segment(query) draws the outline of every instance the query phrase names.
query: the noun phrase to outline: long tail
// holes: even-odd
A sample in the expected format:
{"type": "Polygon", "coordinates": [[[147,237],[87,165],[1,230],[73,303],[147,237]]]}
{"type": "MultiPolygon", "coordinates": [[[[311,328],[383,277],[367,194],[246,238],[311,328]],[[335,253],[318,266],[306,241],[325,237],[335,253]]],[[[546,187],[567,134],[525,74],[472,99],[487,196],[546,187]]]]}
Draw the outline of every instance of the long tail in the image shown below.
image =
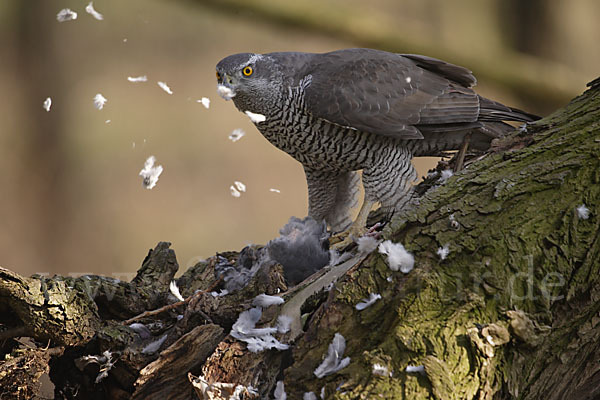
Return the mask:
{"type": "Polygon", "coordinates": [[[479,96],[480,108],[479,120],[481,121],[494,122],[507,121],[530,122],[538,120],[542,117],[515,108],[509,107],[489,99],[479,96]]]}

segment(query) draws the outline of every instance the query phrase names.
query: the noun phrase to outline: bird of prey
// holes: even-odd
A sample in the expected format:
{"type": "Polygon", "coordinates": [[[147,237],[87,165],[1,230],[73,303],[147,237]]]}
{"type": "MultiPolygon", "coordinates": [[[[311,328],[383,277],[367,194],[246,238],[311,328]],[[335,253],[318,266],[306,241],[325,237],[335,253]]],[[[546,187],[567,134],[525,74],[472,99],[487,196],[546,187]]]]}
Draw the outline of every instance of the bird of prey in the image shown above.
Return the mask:
{"type": "Polygon", "coordinates": [[[514,129],[503,121],[530,122],[538,117],[480,96],[472,89],[477,80],[468,69],[422,55],[399,54],[376,50],[357,48],[324,53],[278,52],[265,54],[243,53],[229,56],[217,63],[216,72],[219,94],[227,100],[231,99],[239,110],[248,114],[264,137],[303,165],[308,186],[309,215],[318,221],[325,220],[333,232],[348,231],[350,235],[357,237],[364,233],[368,213],[378,201],[384,212],[391,213],[407,206],[416,174],[411,162],[412,157],[437,155],[442,151],[459,149],[467,137],[473,148],[486,150],[493,139],[514,129]],[[356,220],[352,223],[351,208],[357,204],[360,169],[365,196],[356,220]]]}

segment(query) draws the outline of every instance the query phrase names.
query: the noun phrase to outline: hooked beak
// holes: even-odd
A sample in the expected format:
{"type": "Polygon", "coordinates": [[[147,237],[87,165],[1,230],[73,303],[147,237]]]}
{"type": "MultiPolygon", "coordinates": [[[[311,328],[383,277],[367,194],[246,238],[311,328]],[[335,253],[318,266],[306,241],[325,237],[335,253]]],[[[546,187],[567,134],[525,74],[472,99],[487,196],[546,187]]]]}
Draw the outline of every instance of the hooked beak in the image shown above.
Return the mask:
{"type": "Polygon", "coordinates": [[[224,73],[219,75],[221,79],[218,80],[217,91],[218,94],[227,101],[232,99],[236,95],[235,90],[233,86],[233,81],[231,77],[224,73]]]}

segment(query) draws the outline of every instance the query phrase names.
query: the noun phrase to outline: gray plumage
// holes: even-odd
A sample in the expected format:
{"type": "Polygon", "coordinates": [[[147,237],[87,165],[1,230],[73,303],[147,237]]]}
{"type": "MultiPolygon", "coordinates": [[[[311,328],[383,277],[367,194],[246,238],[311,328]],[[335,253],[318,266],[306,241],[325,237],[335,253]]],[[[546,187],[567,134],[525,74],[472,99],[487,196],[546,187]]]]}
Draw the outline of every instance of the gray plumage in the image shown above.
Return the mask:
{"type": "Polygon", "coordinates": [[[270,257],[282,265],[284,271],[284,275],[287,281],[292,284],[297,284],[329,263],[330,255],[328,248],[328,236],[326,226],[309,217],[302,219],[295,217],[291,217],[289,221],[280,231],[280,236],[270,241],[267,245],[267,250],[270,257]]]}
{"type": "Polygon", "coordinates": [[[441,151],[458,149],[467,134],[471,134],[470,145],[478,149],[487,149],[492,139],[503,135],[513,129],[505,120],[525,122],[535,120],[535,116],[479,96],[472,89],[477,80],[467,69],[425,56],[392,53],[369,49],[348,49],[321,54],[295,52],[260,54],[243,53],[230,56],[217,63],[217,76],[219,85],[228,89],[237,108],[243,112],[248,111],[265,115],[266,121],[255,124],[261,133],[273,144],[300,162],[305,169],[309,195],[309,215],[318,221],[325,219],[334,231],[345,230],[351,223],[349,208],[356,203],[358,170],[362,170],[366,204],[380,203],[385,211],[393,211],[404,207],[410,198],[411,184],[417,177],[410,161],[413,156],[437,155],[441,151]]]}
{"type": "Polygon", "coordinates": [[[241,251],[238,258],[235,263],[231,263],[227,258],[217,254],[217,262],[215,266],[215,271],[216,277],[223,280],[223,287],[229,294],[244,288],[259,270],[269,267],[273,263],[262,249],[257,249],[252,246],[246,246],[241,251]]]}

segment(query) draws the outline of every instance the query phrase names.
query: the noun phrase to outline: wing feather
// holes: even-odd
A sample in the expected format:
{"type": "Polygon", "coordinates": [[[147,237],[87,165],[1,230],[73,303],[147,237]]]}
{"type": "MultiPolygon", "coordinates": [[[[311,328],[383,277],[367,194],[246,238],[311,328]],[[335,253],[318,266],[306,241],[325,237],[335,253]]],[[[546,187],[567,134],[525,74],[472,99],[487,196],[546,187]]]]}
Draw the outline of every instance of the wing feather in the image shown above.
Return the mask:
{"type": "Polygon", "coordinates": [[[471,123],[477,120],[479,113],[479,98],[470,87],[476,82],[470,71],[432,58],[410,55],[403,55],[368,49],[348,49],[322,54],[316,54],[301,68],[300,76],[312,75],[312,83],[305,91],[305,105],[308,111],[315,116],[339,125],[381,135],[410,139],[421,139],[420,125],[434,124],[439,126],[444,124],[471,123]]]}

